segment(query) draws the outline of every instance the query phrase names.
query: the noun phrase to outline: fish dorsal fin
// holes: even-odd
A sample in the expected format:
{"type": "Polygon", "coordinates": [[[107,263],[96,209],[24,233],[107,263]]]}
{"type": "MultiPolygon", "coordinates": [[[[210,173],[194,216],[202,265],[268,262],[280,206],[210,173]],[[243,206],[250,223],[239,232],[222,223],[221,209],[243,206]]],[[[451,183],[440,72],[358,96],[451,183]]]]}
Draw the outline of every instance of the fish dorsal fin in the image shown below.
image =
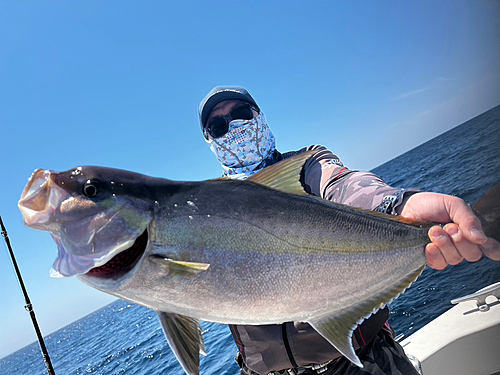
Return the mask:
{"type": "Polygon", "coordinates": [[[338,314],[320,319],[308,322],[313,328],[330,342],[334,347],[354,364],[360,367],[364,367],[355,353],[352,343],[352,335],[354,330],[359,323],[383,307],[406,290],[420,275],[424,271],[425,265],[413,272],[396,285],[393,286],[367,300],[361,301],[357,304],[346,308],[338,314]]]}
{"type": "Polygon", "coordinates": [[[306,161],[318,151],[308,151],[283,160],[262,170],[251,176],[247,180],[273,189],[288,193],[302,195],[308,195],[301,182],[301,175],[302,169],[306,161]]]}
{"type": "Polygon", "coordinates": [[[200,363],[199,354],[206,355],[205,350],[205,346],[199,321],[195,319],[181,315],[163,312],[157,312],[158,316],[160,322],[168,343],[184,370],[189,375],[199,375],[199,369],[200,363]]]}
{"type": "Polygon", "coordinates": [[[168,275],[172,276],[177,275],[189,276],[190,275],[195,275],[207,270],[211,264],[182,261],[175,260],[168,258],[160,256],[152,256],[151,260],[165,267],[168,271],[168,275]]]}

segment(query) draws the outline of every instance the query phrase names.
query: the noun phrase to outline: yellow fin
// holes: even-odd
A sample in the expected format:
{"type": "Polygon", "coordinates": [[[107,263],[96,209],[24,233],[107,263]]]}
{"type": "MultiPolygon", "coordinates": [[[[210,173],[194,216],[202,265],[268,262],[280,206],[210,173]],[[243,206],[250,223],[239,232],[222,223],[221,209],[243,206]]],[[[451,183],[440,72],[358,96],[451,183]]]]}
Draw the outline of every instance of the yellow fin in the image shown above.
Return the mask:
{"type": "Polygon", "coordinates": [[[352,345],[352,334],[357,325],[361,323],[361,321],[377,311],[396,298],[402,293],[418,278],[427,265],[423,265],[409,274],[397,284],[389,287],[385,290],[369,299],[361,301],[354,305],[347,307],[336,315],[322,318],[308,322],[312,327],[326,339],[354,364],[362,368],[363,366],[360,360],[357,356],[352,345]]]}
{"type": "Polygon", "coordinates": [[[308,195],[301,182],[301,177],[302,169],[306,161],[318,151],[308,151],[283,160],[262,170],[251,176],[247,180],[273,189],[288,193],[302,195],[308,195]]]}
{"type": "Polygon", "coordinates": [[[181,261],[173,260],[168,258],[156,256],[151,258],[153,261],[167,268],[169,272],[169,275],[195,275],[199,273],[207,270],[210,266],[210,264],[193,262],[181,261]]]}
{"type": "Polygon", "coordinates": [[[178,314],[162,312],[157,312],[158,316],[160,322],[166,338],[172,351],[180,363],[186,374],[199,374],[200,359],[199,354],[206,355],[205,350],[205,346],[200,325],[199,320],[178,314]]]}

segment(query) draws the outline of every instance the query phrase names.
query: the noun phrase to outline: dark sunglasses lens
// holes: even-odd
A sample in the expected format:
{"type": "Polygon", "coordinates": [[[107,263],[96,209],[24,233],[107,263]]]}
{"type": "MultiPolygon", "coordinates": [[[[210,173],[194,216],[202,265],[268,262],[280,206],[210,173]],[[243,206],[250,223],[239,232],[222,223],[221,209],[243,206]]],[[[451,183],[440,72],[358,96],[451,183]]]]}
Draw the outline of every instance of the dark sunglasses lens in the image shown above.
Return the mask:
{"type": "Polygon", "coordinates": [[[212,138],[218,138],[222,136],[227,133],[228,129],[228,124],[226,120],[222,117],[216,117],[211,120],[207,127],[207,130],[209,134],[210,134],[212,138]]]}
{"type": "Polygon", "coordinates": [[[231,111],[230,115],[233,120],[237,119],[242,120],[249,120],[254,118],[252,110],[250,106],[241,106],[236,108],[235,108],[231,111]]]}

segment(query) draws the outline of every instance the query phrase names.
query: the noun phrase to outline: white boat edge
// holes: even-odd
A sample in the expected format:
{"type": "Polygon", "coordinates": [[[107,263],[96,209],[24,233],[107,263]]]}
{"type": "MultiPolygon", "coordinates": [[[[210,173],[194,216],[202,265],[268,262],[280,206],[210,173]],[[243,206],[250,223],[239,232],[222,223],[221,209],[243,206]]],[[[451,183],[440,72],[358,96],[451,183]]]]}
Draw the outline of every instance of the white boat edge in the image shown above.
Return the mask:
{"type": "Polygon", "coordinates": [[[487,290],[489,295],[485,300],[484,296],[478,298],[479,303],[474,299],[464,297],[457,300],[464,300],[429,323],[411,335],[400,342],[409,357],[415,356],[421,363],[423,375],[500,375],[500,283],[496,283],[480,290],[476,293],[487,290]],[[494,285],[498,285],[496,291],[490,291],[494,285]]]}

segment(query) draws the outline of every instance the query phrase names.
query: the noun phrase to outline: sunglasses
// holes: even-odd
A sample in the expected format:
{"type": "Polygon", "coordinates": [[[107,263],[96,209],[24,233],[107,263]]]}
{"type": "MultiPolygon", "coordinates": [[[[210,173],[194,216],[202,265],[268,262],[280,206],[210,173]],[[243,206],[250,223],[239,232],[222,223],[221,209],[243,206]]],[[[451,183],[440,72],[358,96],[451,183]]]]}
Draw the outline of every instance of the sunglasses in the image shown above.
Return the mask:
{"type": "Polygon", "coordinates": [[[219,138],[225,135],[229,130],[229,123],[234,120],[250,120],[254,118],[253,110],[259,111],[255,108],[250,105],[246,104],[244,105],[238,106],[232,109],[228,115],[223,116],[219,116],[212,118],[206,126],[204,130],[205,136],[208,140],[208,134],[213,138],[219,138]]]}

